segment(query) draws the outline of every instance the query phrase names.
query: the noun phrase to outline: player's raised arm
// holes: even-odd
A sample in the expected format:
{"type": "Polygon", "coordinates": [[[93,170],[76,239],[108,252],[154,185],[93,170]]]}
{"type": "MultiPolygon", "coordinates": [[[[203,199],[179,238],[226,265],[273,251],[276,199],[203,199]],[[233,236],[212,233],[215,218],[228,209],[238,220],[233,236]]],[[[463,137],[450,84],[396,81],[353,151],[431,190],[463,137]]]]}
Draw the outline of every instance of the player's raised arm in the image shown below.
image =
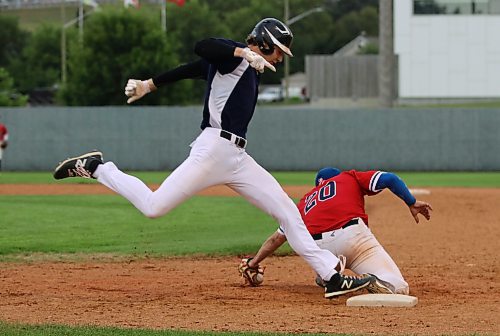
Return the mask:
{"type": "Polygon", "coordinates": [[[194,50],[196,54],[210,62],[215,63],[237,57],[245,58],[249,64],[253,68],[262,73],[266,67],[275,72],[276,71],[275,67],[262,56],[248,48],[243,48],[226,43],[225,40],[210,38],[199,41],[196,45],[194,50]]]}
{"type": "Polygon", "coordinates": [[[162,86],[185,79],[204,79],[206,80],[208,69],[207,63],[200,59],[194,62],[181,65],[171,70],[165,72],[155,77],[145,80],[129,79],[125,88],[125,95],[130,97],[127,101],[129,104],[141,98],[145,95],[153,91],[162,86]]]}

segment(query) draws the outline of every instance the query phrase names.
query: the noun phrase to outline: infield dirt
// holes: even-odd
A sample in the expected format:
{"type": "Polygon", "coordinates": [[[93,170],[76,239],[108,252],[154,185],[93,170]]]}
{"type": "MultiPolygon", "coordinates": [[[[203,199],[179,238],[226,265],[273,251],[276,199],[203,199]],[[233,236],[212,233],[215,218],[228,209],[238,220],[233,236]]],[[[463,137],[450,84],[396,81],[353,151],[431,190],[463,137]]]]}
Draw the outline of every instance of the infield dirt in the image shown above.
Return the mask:
{"type": "MultiPolygon", "coordinates": [[[[274,257],[265,261],[266,271],[264,285],[256,288],[242,287],[236,268],[239,261],[238,256],[222,258],[177,258],[118,260],[104,256],[88,256],[84,260],[56,262],[44,260],[0,263],[0,321],[35,324],[95,325],[137,328],[232,331],[315,332],[434,335],[441,334],[500,334],[500,211],[499,207],[500,189],[429,188],[430,194],[416,197],[431,203],[434,209],[432,221],[415,224],[404,204],[389,192],[367,199],[367,210],[372,230],[397,263],[410,286],[411,295],[418,297],[418,306],[411,308],[387,308],[345,307],[347,296],[328,301],[322,297],[322,289],[315,285],[313,270],[298,256],[274,257]]],[[[0,194],[32,194],[101,193],[109,191],[97,185],[19,186],[0,185],[0,194]]],[[[204,195],[233,195],[227,188],[210,188],[204,195]]],[[[285,188],[292,197],[300,196],[308,187],[285,188]]]]}

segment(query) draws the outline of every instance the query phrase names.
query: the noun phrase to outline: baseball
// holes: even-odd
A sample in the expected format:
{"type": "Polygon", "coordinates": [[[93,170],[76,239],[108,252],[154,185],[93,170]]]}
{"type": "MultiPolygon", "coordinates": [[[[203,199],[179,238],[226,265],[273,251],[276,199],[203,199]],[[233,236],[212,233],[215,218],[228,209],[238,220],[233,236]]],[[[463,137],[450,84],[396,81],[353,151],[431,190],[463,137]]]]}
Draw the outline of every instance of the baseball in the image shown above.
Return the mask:
{"type": "Polygon", "coordinates": [[[255,284],[255,286],[261,285],[263,282],[264,278],[262,274],[258,273],[254,275],[252,279],[254,284],[255,284]]]}

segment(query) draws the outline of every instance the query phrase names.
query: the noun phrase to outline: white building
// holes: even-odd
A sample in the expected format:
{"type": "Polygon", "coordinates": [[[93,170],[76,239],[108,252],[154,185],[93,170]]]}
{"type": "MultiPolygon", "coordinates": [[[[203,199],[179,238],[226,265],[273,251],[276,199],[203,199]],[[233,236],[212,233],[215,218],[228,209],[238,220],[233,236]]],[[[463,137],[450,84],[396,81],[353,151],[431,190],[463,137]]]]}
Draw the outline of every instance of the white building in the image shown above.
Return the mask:
{"type": "Polygon", "coordinates": [[[394,50],[399,59],[399,98],[404,99],[427,98],[500,98],[500,0],[393,0],[394,20],[394,50]]]}

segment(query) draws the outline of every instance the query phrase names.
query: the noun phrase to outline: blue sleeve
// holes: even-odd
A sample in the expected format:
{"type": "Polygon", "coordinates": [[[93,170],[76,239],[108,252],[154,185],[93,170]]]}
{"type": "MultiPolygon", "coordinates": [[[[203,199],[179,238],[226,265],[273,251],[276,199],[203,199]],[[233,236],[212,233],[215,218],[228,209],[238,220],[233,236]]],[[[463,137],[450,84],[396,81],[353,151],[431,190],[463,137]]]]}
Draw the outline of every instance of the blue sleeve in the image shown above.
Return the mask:
{"type": "Polygon", "coordinates": [[[413,205],[416,201],[415,197],[411,194],[409,190],[403,181],[396,175],[392,173],[384,172],[379,178],[376,185],[376,189],[379,190],[386,188],[390,189],[392,193],[396,195],[400,198],[409,206],[413,205]]]}

